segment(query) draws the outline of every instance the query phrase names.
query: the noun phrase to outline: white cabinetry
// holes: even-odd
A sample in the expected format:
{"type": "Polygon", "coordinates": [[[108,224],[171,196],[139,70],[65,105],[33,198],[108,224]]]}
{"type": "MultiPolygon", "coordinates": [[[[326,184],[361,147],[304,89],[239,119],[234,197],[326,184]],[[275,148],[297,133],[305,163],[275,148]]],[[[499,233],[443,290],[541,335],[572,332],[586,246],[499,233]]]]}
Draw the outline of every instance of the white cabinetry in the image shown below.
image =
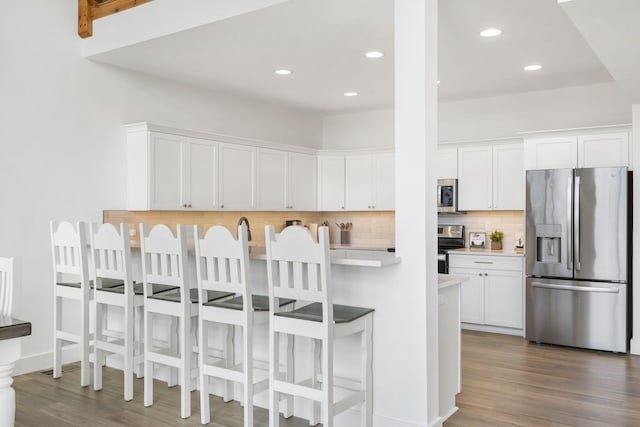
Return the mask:
{"type": "Polygon", "coordinates": [[[316,192],[316,163],[315,156],[268,149],[258,149],[257,154],[257,208],[261,210],[280,210],[284,209],[315,210],[316,192]]]}
{"type": "Polygon", "coordinates": [[[631,148],[629,132],[623,131],[621,132],[599,133],[593,133],[578,135],[569,135],[535,138],[526,138],[525,143],[525,164],[527,170],[536,169],[580,168],[601,167],[627,167],[631,169],[631,148]]]}
{"type": "Polygon", "coordinates": [[[438,148],[437,155],[437,179],[454,179],[458,178],[458,152],[457,148],[438,148]]]}
{"type": "Polygon", "coordinates": [[[578,167],[588,168],[593,167],[629,167],[631,170],[631,148],[629,134],[628,132],[592,135],[582,135],[578,137],[577,147],[578,167]]]}
{"type": "Polygon", "coordinates": [[[469,280],[461,284],[461,320],[467,328],[515,334],[521,334],[523,326],[524,301],[523,296],[524,281],[523,276],[523,258],[518,256],[484,255],[450,254],[450,274],[466,276],[469,280]]]}
{"type": "Polygon", "coordinates": [[[345,209],[345,158],[341,155],[320,155],[318,158],[318,209],[322,211],[336,211],[345,209]]]}
{"type": "Polygon", "coordinates": [[[129,210],[176,210],[189,209],[208,210],[217,208],[217,194],[216,190],[218,142],[158,132],[149,132],[145,129],[133,129],[127,133],[127,186],[127,206],[129,210]]]}
{"type": "Polygon", "coordinates": [[[256,148],[247,146],[232,144],[220,143],[220,171],[219,175],[220,185],[220,208],[227,210],[242,210],[255,208],[256,190],[256,181],[255,177],[256,165],[256,148]]]}
{"type": "Polygon", "coordinates": [[[393,210],[395,198],[395,172],[394,155],[390,153],[377,153],[379,154],[352,155],[346,156],[346,165],[345,196],[346,210],[393,210]]]}
{"type": "Polygon", "coordinates": [[[523,148],[522,143],[509,143],[505,144],[483,145],[462,147],[458,148],[458,206],[460,211],[487,210],[524,210],[524,181],[523,148]]]}

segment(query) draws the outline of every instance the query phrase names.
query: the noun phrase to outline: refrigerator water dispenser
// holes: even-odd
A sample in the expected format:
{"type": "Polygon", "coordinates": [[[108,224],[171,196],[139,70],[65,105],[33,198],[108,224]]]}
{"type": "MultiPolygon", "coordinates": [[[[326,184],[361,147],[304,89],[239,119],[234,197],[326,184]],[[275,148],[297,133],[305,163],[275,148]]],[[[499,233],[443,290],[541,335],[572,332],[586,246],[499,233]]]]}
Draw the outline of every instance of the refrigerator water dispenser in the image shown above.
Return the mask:
{"type": "Polygon", "coordinates": [[[540,224],[535,227],[536,232],[537,248],[537,262],[546,263],[561,263],[561,252],[562,230],[561,225],[551,224],[540,224]]]}

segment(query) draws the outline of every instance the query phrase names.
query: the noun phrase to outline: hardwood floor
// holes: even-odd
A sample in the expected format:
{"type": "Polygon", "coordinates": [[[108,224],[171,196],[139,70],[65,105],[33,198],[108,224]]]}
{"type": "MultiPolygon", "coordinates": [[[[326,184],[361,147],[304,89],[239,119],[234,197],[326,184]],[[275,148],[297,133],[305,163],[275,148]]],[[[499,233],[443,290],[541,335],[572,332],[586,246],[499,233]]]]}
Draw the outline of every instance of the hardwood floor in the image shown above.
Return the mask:
{"type": "MultiPolygon", "coordinates": [[[[123,379],[121,371],[105,367],[103,374],[103,391],[94,392],[91,386],[82,389],[79,384],[79,363],[63,366],[63,374],[60,379],[54,380],[50,373],[33,373],[15,377],[13,386],[16,392],[16,427],[55,426],[151,426],[155,427],[184,426],[200,426],[199,393],[195,391],[191,393],[192,413],[190,418],[184,420],[180,418],[180,387],[167,388],[166,383],[155,381],[154,386],[154,405],[147,408],[143,406],[143,379],[134,379],[134,399],[128,403],[123,400],[123,379]]],[[[243,427],[243,411],[238,402],[224,403],[221,398],[211,396],[212,419],[209,427],[243,427]]],[[[268,411],[261,408],[255,408],[254,417],[255,426],[268,426],[268,411]]],[[[309,427],[308,421],[293,417],[289,419],[281,418],[280,426],[285,427],[309,427]]]]}
{"type": "MultiPolygon", "coordinates": [[[[519,337],[464,331],[462,337],[462,390],[457,399],[460,410],[445,423],[445,427],[504,426],[640,426],[640,357],[531,344],[519,337]]],[[[165,383],[156,382],[154,406],[146,409],[142,403],[142,380],[134,380],[134,400],[128,403],[122,400],[122,372],[107,368],[104,372],[104,390],[99,392],[79,387],[79,365],[73,364],[64,367],[62,379],[56,380],[44,373],[34,373],[16,377],[14,382],[17,398],[16,426],[75,426],[80,425],[103,426],[131,425],[140,426],[200,426],[198,392],[192,392],[192,417],[186,420],[179,419],[179,387],[167,388],[165,383]]],[[[237,402],[223,403],[221,399],[212,397],[212,427],[242,427],[242,409],[237,402]]],[[[267,411],[256,407],[255,418],[256,426],[268,426],[267,411]]],[[[309,426],[307,420],[293,419],[280,421],[282,427],[298,427],[309,426]]]]}
{"type": "Polygon", "coordinates": [[[519,337],[464,331],[462,338],[462,391],[457,398],[458,412],[445,423],[445,427],[492,426],[640,426],[640,357],[532,344],[519,337]]]}

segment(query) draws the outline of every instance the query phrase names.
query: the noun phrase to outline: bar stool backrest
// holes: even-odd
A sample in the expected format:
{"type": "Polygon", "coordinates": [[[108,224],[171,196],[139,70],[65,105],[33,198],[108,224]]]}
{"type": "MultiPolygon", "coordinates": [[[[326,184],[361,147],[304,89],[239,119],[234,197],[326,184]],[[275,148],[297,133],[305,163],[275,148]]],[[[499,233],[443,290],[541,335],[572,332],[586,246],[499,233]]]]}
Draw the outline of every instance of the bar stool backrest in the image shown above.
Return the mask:
{"type": "Polygon", "coordinates": [[[182,301],[184,306],[188,306],[190,299],[188,283],[185,277],[187,252],[186,239],[186,226],[181,224],[177,224],[177,236],[167,225],[161,224],[155,225],[150,231],[147,224],[140,224],[140,236],[144,290],[145,298],[152,295],[152,284],[178,286],[182,301]]]}
{"type": "MultiPolygon", "coordinates": [[[[101,279],[105,278],[110,279],[123,280],[125,284],[125,288],[131,287],[132,282],[131,275],[131,258],[129,225],[125,223],[120,223],[120,231],[118,231],[114,225],[108,223],[100,225],[92,222],[90,235],[91,243],[91,252],[93,273],[92,276],[96,278],[96,290],[102,287],[101,279]]],[[[130,293],[127,288],[124,293],[130,293]]]]}
{"type": "MultiPolygon", "coordinates": [[[[220,225],[209,228],[206,234],[202,237],[202,228],[198,225],[194,226],[196,257],[196,270],[199,278],[198,282],[200,289],[199,301],[204,304],[207,300],[206,291],[214,291],[231,292],[242,295],[243,301],[251,303],[251,290],[246,275],[249,257],[248,250],[248,231],[244,222],[238,229],[238,239],[236,239],[228,228],[220,225]]],[[[245,304],[245,308],[251,309],[251,305],[245,304]]]]}
{"type": "Polygon", "coordinates": [[[328,228],[323,226],[318,229],[318,241],[316,241],[309,229],[301,226],[288,226],[277,237],[273,227],[269,225],[265,227],[265,234],[269,287],[270,307],[273,312],[279,311],[279,305],[276,299],[283,298],[296,299],[299,305],[308,302],[323,303],[323,319],[333,319],[333,311],[330,284],[330,262],[328,228]]]}
{"type": "Polygon", "coordinates": [[[12,316],[12,308],[13,288],[14,284],[13,279],[13,274],[14,258],[8,258],[0,257],[0,316],[12,316]]]}
{"type": "Polygon", "coordinates": [[[87,237],[86,224],[83,222],[79,222],[74,226],[71,222],[65,221],[51,221],[50,225],[54,274],[54,282],[57,283],[61,281],[79,280],[81,288],[89,293],[89,274],[87,258],[87,237]]]}

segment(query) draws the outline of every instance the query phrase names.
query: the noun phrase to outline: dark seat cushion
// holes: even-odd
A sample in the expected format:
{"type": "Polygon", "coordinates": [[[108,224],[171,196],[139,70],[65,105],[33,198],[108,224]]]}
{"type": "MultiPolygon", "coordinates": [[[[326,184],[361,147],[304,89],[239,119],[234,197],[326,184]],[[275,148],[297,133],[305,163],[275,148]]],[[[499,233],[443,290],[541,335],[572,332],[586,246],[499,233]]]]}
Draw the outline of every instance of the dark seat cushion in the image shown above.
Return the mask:
{"type": "MultiPolygon", "coordinates": [[[[178,289],[177,286],[157,284],[151,284],[153,294],[164,292],[171,291],[178,289]]],[[[101,291],[124,294],[124,284],[114,287],[106,288],[104,287],[98,290],[101,291]]],[[[143,287],[143,283],[134,282],[134,295],[144,295],[143,287]]]]}
{"type": "MultiPolygon", "coordinates": [[[[368,308],[349,306],[334,304],[333,307],[334,323],[348,323],[368,314],[374,311],[374,309],[368,308]]],[[[276,316],[280,316],[318,322],[322,322],[322,303],[313,303],[289,312],[281,312],[275,313],[276,316]]]]}
{"type": "MultiPolygon", "coordinates": [[[[180,292],[176,291],[170,291],[152,295],[147,298],[149,298],[181,303],[180,292]]],[[[234,293],[226,292],[207,291],[207,302],[213,301],[218,299],[230,297],[234,295],[234,293]]],[[[189,290],[190,292],[190,298],[192,303],[198,303],[198,289],[193,288],[189,290]]]]}
{"type": "MultiPolygon", "coordinates": [[[[237,297],[221,301],[214,301],[203,304],[203,305],[238,310],[243,310],[243,299],[242,295],[237,297]]],[[[267,296],[259,295],[252,295],[252,299],[254,311],[269,311],[269,300],[267,296]]],[[[279,306],[282,307],[294,303],[296,300],[280,298],[279,301],[279,306]]]]}
{"type": "MultiPolygon", "coordinates": [[[[115,287],[124,285],[124,281],[117,279],[109,279],[106,278],[102,279],[102,289],[115,287]]],[[[57,285],[78,288],[82,287],[80,282],[58,282],[57,285]]],[[[89,283],[92,290],[94,287],[94,281],[91,279],[89,283]]]]}

